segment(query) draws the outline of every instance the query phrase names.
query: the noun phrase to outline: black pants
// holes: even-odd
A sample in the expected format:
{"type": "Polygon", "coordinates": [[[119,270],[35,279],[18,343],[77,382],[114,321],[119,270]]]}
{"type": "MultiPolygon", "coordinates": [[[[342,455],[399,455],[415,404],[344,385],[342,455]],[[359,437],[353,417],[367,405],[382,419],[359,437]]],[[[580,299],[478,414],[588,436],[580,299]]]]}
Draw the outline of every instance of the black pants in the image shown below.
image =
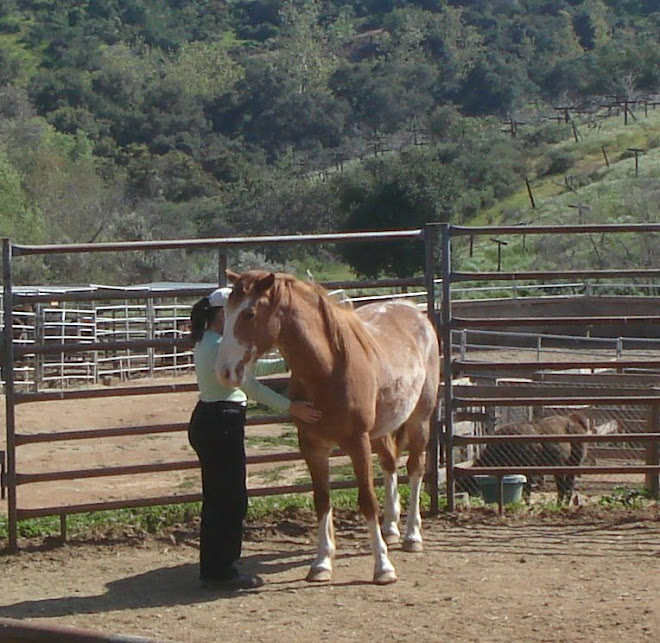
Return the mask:
{"type": "Polygon", "coordinates": [[[200,547],[200,577],[204,579],[220,579],[230,577],[234,572],[232,565],[241,557],[243,530],[243,522],[247,512],[246,467],[244,442],[245,424],[245,407],[237,403],[227,402],[204,403],[200,401],[194,409],[188,430],[189,440],[199,459],[201,467],[203,500],[201,518],[200,547]]]}

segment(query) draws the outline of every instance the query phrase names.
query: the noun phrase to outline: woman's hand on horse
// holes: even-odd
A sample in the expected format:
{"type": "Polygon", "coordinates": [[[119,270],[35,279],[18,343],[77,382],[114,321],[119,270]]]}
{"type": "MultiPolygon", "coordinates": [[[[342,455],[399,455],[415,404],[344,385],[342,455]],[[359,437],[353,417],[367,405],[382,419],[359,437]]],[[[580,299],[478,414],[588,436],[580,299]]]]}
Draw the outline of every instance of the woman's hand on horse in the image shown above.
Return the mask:
{"type": "Polygon", "coordinates": [[[290,403],[289,408],[291,415],[308,423],[316,423],[322,418],[322,412],[314,407],[311,402],[300,400],[295,400],[290,403]]]}

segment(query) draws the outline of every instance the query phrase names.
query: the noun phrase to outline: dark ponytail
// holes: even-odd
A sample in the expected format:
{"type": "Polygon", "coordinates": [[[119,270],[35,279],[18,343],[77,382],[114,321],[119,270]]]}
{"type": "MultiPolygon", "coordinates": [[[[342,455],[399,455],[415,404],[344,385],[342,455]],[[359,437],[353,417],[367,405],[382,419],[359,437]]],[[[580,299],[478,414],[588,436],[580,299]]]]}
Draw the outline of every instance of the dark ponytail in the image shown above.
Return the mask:
{"type": "Polygon", "coordinates": [[[214,310],[210,307],[209,297],[204,297],[192,306],[190,318],[191,323],[190,336],[193,342],[196,343],[200,341],[208,325],[214,314],[214,310]]]}

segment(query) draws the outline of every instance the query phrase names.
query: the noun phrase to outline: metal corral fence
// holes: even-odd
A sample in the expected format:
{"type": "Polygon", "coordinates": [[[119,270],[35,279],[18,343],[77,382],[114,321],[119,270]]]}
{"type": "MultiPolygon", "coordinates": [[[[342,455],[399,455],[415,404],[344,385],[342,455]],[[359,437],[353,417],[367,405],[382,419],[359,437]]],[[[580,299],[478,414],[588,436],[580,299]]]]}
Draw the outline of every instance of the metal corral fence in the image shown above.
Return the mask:
{"type": "MultiPolygon", "coordinates": [[[[123,396],[155,395],[197,391],[193,383],[160,384],[153,381],[137,386],[56,389],[35,381],[31,390],[20,390],[16,369],[27,359],[44,360],[53,355],[64,361],[83,355],[107,355],[113,351],[122,357],[139,354],[143,361],[144,351],[190,351],[188,337],[158,337],[147,325],[138,309],[137,315],[144,327],[137,332],[132,328],[108,325],[111,332],[101,336],[72,339],[67,332],[58,332],[55,342],[36,337],[31,341],[19,341],[23,328],[14,329],[14,310],[35,310],[41,304],[44,311],[54,301],[52,292],[27,292],[15,289],[12,280],[12,265],[19,257],[28,255],[183,249],[209,249],[217,252],[218,284],[224,285],[228,251],[235,248],[273,244],[376,242],[411,240],[419,242],[420,246],[429,245],[433,231],[415,230],[324,235],[180,240],[166,241],[28,246],[14,245],[8,239],[3,242],[3,298],[4,320],[3,363],[6,405],[6,470],[3,474],[3,486],[7,491],[10,551],[18,547],[18,521],[43,516],[60,516],[62,535],[66,535],[66,515],[101,510],[191,502],[200,500],[200,493],[135,498],[73,505],[65,504],[22,509],[18,502],[18,487],[30,484],[197,469],[197,460],[151,463],[95,468],[81,468],[52,472],[19,472],[17,454],[21,447],[34,444],[160,434],[185,431],[188,423],[69,430],[58,432],[21,432],[16,421],[16,409],[18,405],[55,400],[98,399],[123,396]]],[[[113,288],[83,289],[57,292],[58,309],[88,310],[103,301],[109,306],[123,305],[122,318],[127,319],[126,309],[141,301],[155,307],[153,301],[161,295],[148,287],[122,290],[120,294],[113,288]]],[[[426,287],[432,291],[433,283],[422,277],[407,279],[396,279],[326,285],[330,287],[426,287]]],[[[248,464],[285,463],[301,459],[298,452],[289,452],[248,456],[248,464]]],[[[251,490],[252,495],[269,495],[312,490],[309,484],[264,487],[251,490]]],[[[207,294],[211,288],[205,286],[168,289],[167,296],[193,299],[207,294]]],[[[282,416],[249,418],[248,426],[270,424],[291,419],[282,416]]],[[[336,482],[333,487],[352,487],[353,482],[336,482]]]]}
{"type": "MultiPolygon", "coordinates": [[[[422,229],[364,233],[112,243],[29,246],[13,245],[6,239],[3,246],[5,334],[3,362],[6,382],[7,470],[4,477],[8,495],[9,545],[13,551],[18,547],[18,520],[43,516],[60,516],[63,535],[66,533],[66,515],[101,510],[199,501],[199,493],[28,508],[19,508],[17,490],[21,485],[77,479],[197,469],[197,462],[192,460],[28,473],[18,471],[17,448],[27,444],[82,440],[185,431],[186,424],[166,424],[63,431],[58,433],[22,433],[16,423],[17,405],[52,400],[97,399],[115,396],[153,395],[195,391],[195,384],[161,384],[150,382],[145,385],[61,390],[18,391],[15,369],[17,364],[31,355],[38,360],[50,355],[67,356],[113,351],[124,354],[147,350],[186,351],[190,348],[186,337],[158,336],[153,332],[138,337],[124,330],[105,337],[70,338],[65,332],[49,343],[40,337],[28,344],[17,341],[13,312],[20,306],[50,305],[52,293],[19,293],[12,287],[12,262],[24,255],[207,248],[217,252],[219,284],[223,284],[228,251],[238,247],[274,244],[311,244],[416,240],[425,256],[424,277],[325,284],[329,288],[401,288],[424,287],[427,308],[438,321],[435,286],[440,275],[441,297],[440,316],[444,363],[443,408],[447,410],[433,422],[429,452],[428,484],[432,511],[437,511],[439,489],[446,483],[448,508],[454,509],[456,477],[464,474],[455,457],[468,442],[484,442],[501,439],[478,431],[471,435],[460,435],[454,430],[458,420],[471,419],[477,428],[489,408],[566,406],[632,405],[647,408],[651,417],[648,431],[634,434],[634,442],[648,445],[645,465],[627,465],[624,472],[645,474],[650,488],[657,490],[658,448],[657,408],[660,401],[657,389],[631,392],[615,384],[616,394],[587,394],[573,386],[551,396],[546,385],[524,393],[511,389],[504,395],[502,382],[454,389],[454,378],[467,375],[475,382],[482,374],[499,381],[513,370],[516,374],[549,373],[567,369],[565,360],[537,360],[502,363],[492,359],[462,359],[455,354],[453,335],[466,329],[526,327],[557,324],[582,325],[592,328],[599,324],[618,323],[634,329],[636,324],[658,324],[659,313],[636,316],[529,318],[463,318],[453,315],[452,289],[457,282],[522,281],[526,282],[577,279],[653,279],[660,276],[660,270],[631,270],[512,273],[461,273],[451,270],[451,245],[453,236],[489,234],[522,234],[521,227],[477,228],[429,225],[422,229]],[[435,264],[438,236],[442,261],[439,276],[435,264]]],[[[557,234],[592,232],[658,233],[660,224],[561,227],[525,226],[524,234],[557,234]]],[[[117,290],[84,290],[58,293],[58,308],[68,301],[78,310],[87,310],[90,302],[117,305],[117,290]]],[[[659,369],[658,353],[639,358],[622,357],[609,360],[606,366],[620,372],[631,369],[659,369]]],[[[248,464],[288,463],[301,458],[297,451],[248,456],[248,464]]],[[[308,483],[252,488],[252,495],[273,495],[310,490],[308,483]]],[[[570,436],[570,441],[603,441],[614,444],[632,441],[629,434],[617,431],[608,435],[570,436]]],[[[140,288],[120,293],[121,302],[152,301],[160,295],[140,288]]],[[[168,291],[168,297],[194,298],[208,293],[209,287],[168,291]]],[[[579,473],[617,473],[622,467],[581,467],[579,473]]],[[[249,426],[285,421],[283,417],[250,418],[249,426]]],[[[594,358],[571,363],[572,368],[599,368],[594,358]]],[[[535,467],[532,474],[557,473],[557,467],[535,467]]],[[[351,480],[333,483],[334,488],[355,486],[351,480]]],[[[500,476],[512,469],[504,467],[491,472],[500,476]]],[[[521,440],[539,436],[519,436],[521,440]]],[[[516,470],[530,470],[517,465],[516,470]]]]}
{"type": "Polygon", "coordinates": [[[164,339],[182,339],[187,336],[191,298],[177,296],[177,292],[193,290],[209,292],[214,284],[155,284],[137,288],[113,288],[105,286],[91,286],[87,289],[73,288],[15,288],[14,295],[32,301],[14,307],[12,332],[15,344],[19,349],[14,367],[14,384],[17,391],[37,391],[44,389],[63,389],[78,386],[129,380],[138,377],[152,377],[162,374],[180,374],[192,371],[192,353],[189,347],[178,345],[119,349],[81,350],[74,353],[55,352],[43,353],[26,353],[22,351],[37,344],[59,346],[63,343],[93,344],[98,345],[120,341],[164,339]],[[67,301],[68,293],[77,296],[87,291],[92,300],[67,301]],[[113,299],[93,300],[94,295],[113,299]],[[46,301],[36,301],[36,296],[47,297],[46,301]],[[136,291],[141,295],[139,299],[131,298],[136,291]]]}
{"type": "Polygon", "coordinates": [[[565,279],[616,279],[639,278],[654,281],[660,274],[658,269],[632,269],[506,272],[462,272],[453,269],[451,256],[454,239],[467,236],[472,239],[481,235],[578,234],[634,232],[656,234],[660,231],[660,224],[629,226],[620,225],[538,226],[464,227],[446,225],[441,227],[441,253],[442,301],[440,325],[443,342],[444,417],[442,443],[444,451],[448,510],[455,509],[457,478],[471,478],[476,475],[492,476],[500,480],[498,501],[501,509],[503,502],[502,477],[515,472],[527,476],[620,475],[643,474],[651,495],[658,497],[660,422],[660,356],[655,345],[641,356],[623,357],[620,350],[614,358],[603,355],[567,360],[558,356],[541,359],[539,346],[533,359],[521,361],[519,351],[512,360],[498,352],[472,358],[465,355],[468,332],[487,332],[499,329],[522,332],[525,328],[578,327],[593,329],[609,325],[630,327],[633,338],[637,325],[657,325],[660,318],[657,310],[635,315],[583,315],[540,317],[517,315],[480,317],[455,315],[451,292],[455,284],[540,281],[546,284],[565,279]],[[644,446],[642,461],[601,465],[575,463],[571,461],[522,462],[516,455],[525,452],[525,445],[557,445],[561,443],[620,445],[624,443],[644,446]],[[588,433],[557,436],[533,434],[529,423],[519,435],[509,429],[499,434],[495,433],[498,411],[506,417],[503,423],[528,421],[552,414],[565,415],[578,409],[589,418],[592,430],[588,433]],[[481,451],[473,445],[498,445],[502,459],[487,466],[470,466],[481,451]],[[583,374],[564,386],[559,380],[549,384],[553,374],[568,370],[583,374]],[[599,384],[592,375],[599,369],[615,376],[599,384]],[[476,430],[458,431],[458,420],[472,421],[476,430]],[[459,376],[478,385],[454,386],[459,376]],[[458,331],[462,338],[457,355],[454,350],[454,338],[458,331]],[[607,430],[598,431],[598,426],[608,425],[607,430]],[[633,384],[628,374],[638,376],[633,384]]]}
{"type": "MultiPolygon", "coordinates": [[[[114,287],[91,285],[87,288],[15,288],[16,295],[47,295],[50,301],[15,306],[13,313],[13,335],[15,344],[24,349],[39,342],[58,346],[64,342],[95,343],[141,339],[185,339],[188,333],[189,315],[194,298],[177,296],[182,290],[211,291],[216,284],[158,282],[139,286],[114,287]],[[106,295],[118,294],[115,300],[66,301],[66,292],[78,293],[84,291],[106,295]],[[122,299],[122,293],[140,292],[140,299],[122,299]]],[[[150,346],[138,348],[81,351],[74,353],[23,354],[14,364],[14,384],[17,391],[32,391],[60,389],[103,383],[108,384],[161,375],[183,375],[193,372],[191,347],[174,345],[170,347],[155,348],[150,346]]],[[[621,298],[608,295],[614,287],[622,296],[643,292],[636,300],[648,299],[656,288],[651,284],[594,284],[585,281],[563,284],[531,284],[522,288],[514,284],[501,286],[456,288],[451,291],[455,301],[465,303],[494,302],[500,308],[510,306],[510,299],[526,299],[537,308],[541,302],[600,299],[614,302],[608,308],[621,306],[621,298]]],[[[537,356],[559,343],[570,345],[569,353],[590,355],[606,346],[615,350],[617,358],[632,354],[643,340],[636,338],[617,337],[606,341],[583,336],[572,337],[565,334],[531,333],[503,333],[499,331],[465,329],[453,342],[460,344],[462,356],[469,347],[494,348],[511,343],[519,345],[521,350],[536,349],[537,356]]],[[[335,294],[350,300],[355,306],[395,297],[425,305],[426,290],[419,288],[397,288],[398,293],[350,295],[345,289],[335,289],[335,294]]],[[[4,321],[0,319],[0,329],[4,329],[4,321]]]]}

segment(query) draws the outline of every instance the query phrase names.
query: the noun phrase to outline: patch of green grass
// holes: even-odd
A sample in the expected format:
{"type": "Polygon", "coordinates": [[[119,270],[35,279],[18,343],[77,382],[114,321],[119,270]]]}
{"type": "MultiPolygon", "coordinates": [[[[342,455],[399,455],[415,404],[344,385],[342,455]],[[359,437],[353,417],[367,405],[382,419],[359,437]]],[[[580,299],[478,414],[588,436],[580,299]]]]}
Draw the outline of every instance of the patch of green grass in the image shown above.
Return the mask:
{"type": "Polygon", "coordinates": [[[247,521],[254,521],[261,520],[275,513],[295,509],[299,509],[313,511],[313,502],[311,494],[289,494],[285,495],[258,497],[250,498],[249,503],[247,521]]]}
{"type": "Polygon", "coordinates": [[[610,495],[601,497],[599,504],[605,507],[614,507],[641,508],[645,506],[650,497],[649,491],[645,488],[641,487],[630,488],[625,486],[616,486],[610,495]]]}
{"type": "Polygon", "coordinates": [[[246,435],[246,446],[250,447],[263,446],[273,447],[278,446],[296,448],[298,447],[298,441],[297,432],[294,430],[286,430],[281,435],[267,436],[256,436],[246,435]]]}
{"type": "Polygon", "coordinates": [[[295,260],[292,262],[295,269],[295,274],[305,280],[309,279],[308,270],[312,275],[315,282],[340,281],[347,281],[355,279],[355,275],[348,265],[339,261],[325,259],[325,260],[314,257],[308,257],[303,259],[295,260]]]}
{"type": "Polygon", "coordinates": [[[261,477],[265,483],[275,483],[279,482],[282,478],[285,471],[286,471],[291,467],[287,464],[283,465],[266,469],[260,472],[261,477]]]}
{"type": "MultiPolygon", "coordinates": [[[[139,532],[154,533],[161,529],[180,523],[189,522],[194,516],[199,515],[201,503],[187,503],[187,504],[146,507],[67,515],[67,529],[69,534],[73,536],[94,531],[109,531],[113,529],[132,530],[139,532]]],[[[53,516],[20,521],[18,525],[18,533],[20,538],[43,537],[58,534],[60,529],[60,522],[59,517],[53,516]]],[[[8,539],[8,519],[0,516],[0,538],[8,539]]]]}
{"type": "MultiPolygon", "coordinates": [[[[189,523],[200,514],[201,503],[187,503],[185,504],[126,509],[71,515],[67,516],[67,530],[70,537],[81,536],[92,532],[131,531],[139,533],[156,533],[173,525],[189,523]]],[[[293,509],[314,512],[312,493],[282,495],[250,498],[247,521],[258,521],[276,513],[293,509]]],[[[59,535],[60,531],[60,521],[58,516],[25,520],[19,522],[19,538],[40,538],[59,535]]],[[[358,511],[358,489],[331,490],[331,505],[340,510],[358,511]]],[[[401,504],[404,509],[408,505],[410,496],[408,484],[399,485],[401,504]]],[[[0,540],[8,539],[8,521],[6,517],[0,517],[0,540]]],[[[430,496],[422,490],[420,508],[424,512],[430,508],[430,496]]],[[[384,489],[378,486],[375,490],[378,501],[382,507],[384,499],[384,489]]],[[[446,508],[446,500],[440,497],[439,502],[441,511],[446,508]]]]}

